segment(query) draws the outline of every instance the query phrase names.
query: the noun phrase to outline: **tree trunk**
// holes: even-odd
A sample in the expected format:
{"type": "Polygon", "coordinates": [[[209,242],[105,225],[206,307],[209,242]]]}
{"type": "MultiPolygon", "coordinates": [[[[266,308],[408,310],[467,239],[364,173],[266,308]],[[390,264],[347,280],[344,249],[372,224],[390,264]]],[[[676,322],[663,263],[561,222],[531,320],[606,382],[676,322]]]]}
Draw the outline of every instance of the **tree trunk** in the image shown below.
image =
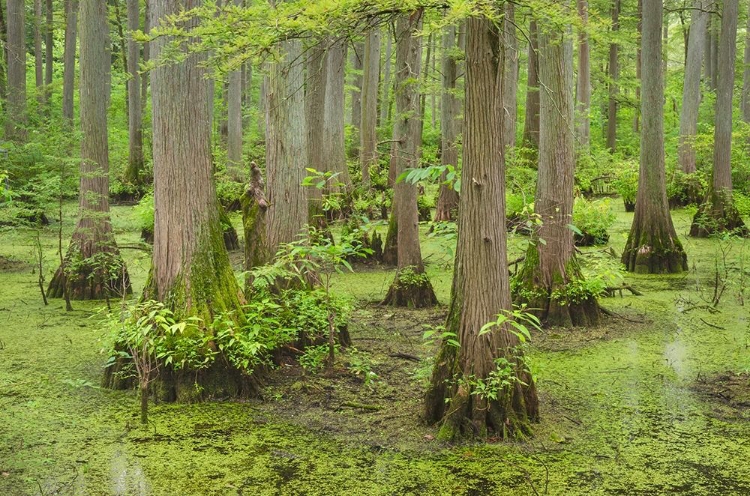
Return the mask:
{"type": "Polygon", "coordinates": [[[716,233],[734,231],[744,236],[750,234],[734,204],[732,190],[731,162],[733,97],[736,53],[736,41],[738,14],[738,0],[724,0],[722,9],[720,42],[718,54],[718,78],[716,92],[715,124],[712,178],[706,202],[700,207],[693,220],[690,232],[691,236],[703,237],[716,233]]]}
{"type": "Polygon", "coordinates": [[[680,272],[687,269],[687,257],[677,236],[670,216],[666,193],[663,112],[664,90],[661,60],[662,54],[661,48],[662,0],[646,0],[643,4],[643,30],[641,42],[642,56],[642,87],[641,110],[642,122],[639,183],[633,223],[622,256],[622,261],[628,271],[643,273],[671,273],[680,272]]]}
{"type": "Polygon", "coordinates": [[[699,106],[701,98],[700,80],[701,76],[701,65],[703,58],[704,33],[706,28],[708,14],[704,12],[705,6],[705,0],[695,0],[691,18],[691,23],[688,41],[687,56],[685,67],[682,106],[680,117],[679,162],[681,169],[684,173],[692,173],[696,171],[696,154],[693,144],[697,131],[699,106]]]}
{"type": "MultiPolygon", "coordinates": [[[[268,207],[268,202],[265,195],[264,184],[261,172],[256,163],[252,161],[251,165],[250,182],[246,189],[242,199],[242,210],[245,246],[244,270],[249,271],[254,268],[264,265],[270,261],[272,255],[266,251],[267,246],[266,237],[266,215],[268,207]]],[[[245,281],[245,291],[246,297],[250,295],[252,284],[252,277],[247,275],[245,281]]]]}
{"type": "Polygon", "coordinates": [[[359,127],[361,123],[361,93],[363,82],[363,78],[362,74],[364,59],[364,42],[354,42],[350,63],[355,72],[352,78],[350,95],[351,105],[351,118],[350,123],[353,128],[354,133],[352,137],[352,141],[353,145],[349,156],[358,157],[359,153],[358,147],[360,142],[359,133],[359,127]]]}
{"type": "Polygon", "coordinates": [[[306,174],[307,158],[306,128],[304,106],[304,94],[301,90],[304,83],[304,77],[301,41],[297,40],[283,41],[280,48],[284,55],[283,60],[272,65],[269,72],[267,100],[266,150],[267,193],[269,202],[267,239],[269,253],[275,254],[281,244],[297,240],[308,220],[307,192],[302,183],[306,174]]]}
{"type": "Polygon", "coordinates": [[[719,31],[720,19],[714,14],[711,18],[710,32],[711,54],[711,70],[710,89],[716,92],[718,84],[719,42],[719,31]]]}
{"type": "Polygon", "coordinates": [[[524,127],[522,141],[522,146],[536,150],[538,149],[539,139],[539,91],[538,68],[538,57],[537,53],[538,45],[537,22],[534,20],[530,21],[529,33],[528,65],[527,86],[524,127]]]}
{"type": "Polygon", "coordinates": [[[8,81],[8,91],[5,127],[5,139],[23,141],[26,136],[26,52],[24,38],[25,15],[24,6],[24,0],[7,0],[7,18],[8,22],[7,35],[7,51],[8,63],[7,67],[8,81]]]}
{"type": "Polygon", "coordinates": [[[41,108],[45,103],[45,99],[46,93],[44,85],[44,57],[42,47],[42,18],[43,14],[42,7],[42,0],[34,0],[34,47],[35,69],[35,76],[36,96],[41,108]]]}
{"type": "Polygon", "coordinates": [[[480,332],[484,325],[495,320],[498,314],[511,309],[506,249],[504,156],[501,135],[496,131],[502,127],[503,109],[501,73],[503,60],[497,42],[498,34],[490,20],[474,17],[467,19],[465,140],[464,145],[463,174],[467,179],[460,198],[459,231],[451,302],[445,330],[456,334],[460,348],[444,339],[435,362],[430,386],[426,395],[425,416],[429,423],[442,422],[438,437],[448,440],[464,437],[485,437],[493,433],[501,437],[524,436],[530,434],[530,422],[538,419],[538,403],[535,386],[518,346],[518,338],[505,327],[496,328],[484,333],[480,332]],[[497,368],[496,359],[508,360],[514,379],[509,386],[502,386],[495,399],[487,398],[474,389],[476,381],[486,381],[497,368]]]}
{"type": "MultiPolygon", "coordinates": [[[[228,77],[227,100],[227,170],[229,175],[233,180],[244,182],[247,180],[247,174],[244,169],[242,153],[243,149],[242,102],[242,72],[240,68],[229,73],[228,77]]],[[[235,0],[234,4],[241,7],[241,0],[235,0]]]]}
{"type": "Polygon", "coordinates": [[[66,0],[66,24],[65,31],[64,54],[63,92],[62,111],[63,121],[68,128],[72,128],[74,120],[74,99],[75,77],[77,29],[78,0],[66,0]]]}
{"type": "Polygon", "coordinates": [[[360,133],[360,158],[362,181],[365,188],[370,188],[370,178],[369,167],[378,163],[377,140],[377,109],[380,55],[380,28],[372,28],[366,36],[364,50],[364,66],[362,93],[362,103],[360,133]]]}
{"type": "MultiPolygon", "coordinates": [[[[143,147],[141,92],[141,84],[139,70],[139,44],[129,36],[127,45],[128,55],[127,59],[129,78],[127,82],[128,92],[128,117],[129,151],[128,163],[124,176],[124,180],[134,185],[141,185],[140,174],[144,164],[143,147]]],[[[138,0],[126,0],[128,30],[132,32],[140,29],[140,12],[138,0]]]]}
{"type": "MultiPolygon", "coordinates": [[[[457,136],[456,115],[460,110],[460,102],[455,96],[457,76],[457,66],[454,52],[456,48],[456,26],[447,26],[443,35],[443,59],[442,70],[443,86],[441,116],[441,164],[446,165],[452,165],[454,169],[458,167],[458,152],[456,144],[457,136]]],[[[448,175],[444,173],[441,178],[434,222],[454,220],[456,216],[459,199],[458,194],[450,185],[445,184],[448,175]]]]}
{"type": "Polygon", "coordinates": [[[588,27],[588,0],[577,0],[578,13],[581,19],[583,27],[579,33],[578,40],[579,47],[578,54],[577,99],[576,120],[577,118],[576,136],[582,149],[588,149],[590,145],[590,111],[591,89],[590,60],[590,50],[587,31],[588,27]]]}
{"type": "MultiPolygon", "coordinates": [[[[617,130],[617,110],[618,104],[617,100],[619,91],[618,84],[619,73],[618,56],[618,51],[619,47],[618,43],[611,43],[609,49],[609,76],[610,80],[609,87],[608,110],[607,117],[607,146],[613,154],[616,150],[617,130]]],[[[612,32],[619,32],[619,17],[621,0],[612,0],[612,32]]]]}
{"type": "Polygon", "coordinates": [[[539,72],[540,86],[544,88],[540,97],[540,134],[538,175],[534,207],[542,222],[527,250],[525,263],[517,279],[521,284],[517,299],[536,311],[541,322],[551,326],[585,326],[598,324],[599,313],[595,295],[588,293],[571,295],[565,292],[583,279],[575,258],[572,224],[575,157],[573,78],[573,49],[567,26],[552,23],[539,27],[539,72]]]}
{"type": "MultiPolygon", "coordinates": [[[[326,76],[324,124],[324,146],[325,160],[328,165],[327,169],[338,174],[333,184],[329,183],[326,193],[343,193],[352,191],[352,183],[346,161],[345,122],[345,82],[346,46],[344,40],[338,40],[328,48],[326,76]],[[335,184],[339,183],[341,187],[335,184]]],[[[331,212],[337,216],[341,212],[331,212]]]]}
{"type": "MultiPolygon", "coordinates": [[[[419,76],[421,67],[421,48],[419,40],[415,35],[421,26],[423,11],[420,9],[409,15],[404,14],[397,20],[396,75],[396,118],[394,124],[394,163],[397,176],[407,169],[419,167],[421,147],[421,137],[419,76]]],[[[398,270],[383,303],[390,305],[420,308],[435,305],[437,301],[431,284],[424,271],[419,240],[419,228],[417,202],[417,186],[401,180],[394,185],[394,210],[391,215],[397,217],[397,248],[398,270]]]]}
{"type": "Polygon", "coordinates": [[[505,18],[503,22],[503,33],[506,50],[504,74],[503,79],[504,114],[503,141],[507,148],[515,147],[516,143],[517,125],[517,93],[519,74],[519,50],[515,22],[515,7],[514,3],[509,2],[505,4],[505,18]]]}
{"type": "Polygon", "coordinates": [[[7,75],[6,71],[8,59],[7,54],[7,27],[5,22],[4,9],[5,5],[0,0],[0,42],[3,46],[0,50],[0,100],[5,108],[5,101],[7,97],[7,75]]]}
{"type": "Polygon", "coordinates": [[[81,152],[79,202],[79,218],[65,259],[50,282],[48,297],[63,297],[66,289],[72,299],[84,300],[110,298],[131,291],[128,273],[118,251],[110,222],[108,198],[109,190],[109,171],[107,117],[109,80],[110,76],[109,31],[107,20],[107,4],[98,0],[84,0],[81,4],[80,90],[81,152]]]}
{"type": "MultiPolygon", "coordinates": [[[[639,104],[640,102],[641,66],[642,55],[640,45],[640,40],[642,33],[642,16],[643,0],[638,0],[637,10],[638,20],[637,28],[638,34],[638,38],[636,52],[636,77],[637,81],[635,89],[635,94],[636,100],[639,104]]],[[[635,133],[640,133],[640,115],[639,108],[636,108],[634,112],[633,127],[635,133]]]]}
{"type": "MultiPolygon", "coordinates": [[[[306,114],[308,167],[320,172],[329,171],[330,164],[326,163],[324,149],[325,143],[324,127],[327,65],[327,49],[328,39],[318,41],[307,50],[306,61],[306,83],[305,100],[306,114]]],[[[308,202],[309,224],[322,229],[326,224],[322,200],[322,189],[313,186],[307,188],[308,202]]]]}
{"type": "MultiPolygon", "coordinates": [[[[113,21],[117,31],[117,47],[119,50],[119,56],[121,67],[123,73],[128,73],[128,67],[126,42],[125,35],[120,7],[120,0],[112,0],[111,2],[114,7],[114,12],[113,21]]],[[[129,102],[129,86],[126,81],[125,88],[125,98],[126,102],[129,102]]],[[[129,114],[129,106],[126,104],[126,113],[129,114]]]]}
{"type": "Polygon", "coordinates": [[[53,76],[53,53],[54,41],[53,37],[54,33],[53,12],[53,4],[52,0],[46,0],[45,5],[45,80],[44,80],[46,89],[45,100],[48,101],[51,93],[51,87],[53,76]]]}
{"type": "Polygon", "coordinates": [[[748,13],[743,60],[744,69],[743,70],[743,82],[741,108],[741,117],[743,122],[750,123],[750,13],[748,13]]]}
{"type": "MultiPolygon", "coordinates": [[[[147,110],[148,94],[149,73],[147,72],[141,75],[141,88],[140,92],[141,98],[141,104],[142,114],[146,114],[147,110]]],[[[149,33],[151,24],[150,17],[150,0],[144,0],[144,33],[149,33]]],[[[142,56],[144,65],[150,61],[150,42],[144,42],[142,56]]]]}
{"type": "Polygon", "coordinates": [[[384,126],[390,117],[390,100],[391,78],[391,73],[392,41],[392,37],[389,24],[385,29],[386,37],[386,43],[385,54],[383,62],[383,82],[382,86],[383,90],[381,103],[380,106],[380,126],[384,126]]]}

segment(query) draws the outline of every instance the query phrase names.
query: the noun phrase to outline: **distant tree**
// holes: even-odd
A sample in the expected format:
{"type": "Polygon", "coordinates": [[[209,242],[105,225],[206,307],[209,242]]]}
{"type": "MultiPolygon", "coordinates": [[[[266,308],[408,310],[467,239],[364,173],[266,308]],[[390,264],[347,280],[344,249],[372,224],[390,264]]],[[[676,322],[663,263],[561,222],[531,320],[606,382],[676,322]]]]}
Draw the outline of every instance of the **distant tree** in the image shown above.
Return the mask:
{"type": "MultiPolygon", "coordinates": [[[[415,35],[422,22],[423,10],[418,10],[410,14],[402,14],[397,21],[396,74],[396,115],[394,121],[394,161],[396,177],[408,169],[419,167],[421,148],[420,98],[418,81],[421,68],[421,49],[419,40],[415,35]]],[[[420,308],[434,305],[437,301],[431,284],[424,270],[419,239],[419,229],[417,203],[417,186],[406,181],[398,181],[394,186],[394,196],[392,217],[396,217],[397,233],[397,255],[398,269],[384,301],[385,304],[420,308]]]]}
{"type": "Polygon", "coordinates": [[[24,0],[7,0],[7,55],[8,59],[7,68],[8,90],[5,126],[5,139],[24,141],[26,135],[26,52],[24,36],[25,30],[25,17],[24,0]]]}
{"type": "Polygon", "coordinates": [[[112,229],[109,213],[109,162],[107,112],[109,100],[110,76],[109,29],[107,21],[107,4],[99,0],[83,0],[81,4],[80,55],[80,93],[81,153],[79,203],[79,218],[66,257],[49,284],[48,297],[63,297],[67,288],[70,299],[102,299],[130,291],[129,277],[123,261],[119,254],[112,229]]]}
{"type": "Polygon", "coordinates": [[[77,25],[78,7],[78,0],[65,0],[65,32],[63,61],[64,65],[63,74],[63,88],[62,115],[64,124],[69,127],[73,127],[74,113],[75,70],[76,60],[77,25]]]}
{"type": "MultiPolygon", "coordinates": [[[[128,95],[128,121],[129,149],[128,162],[124,176],[125,180],[135,185],[140,185],[141,181],[139,176],[144,164],[143,146],[142,101],[140,92],[142,90],[139,71],[140,48],[138,43],[130,36],[128,36],[127,49],[127,70],[129,78],[127,82],[128,95]]],[[[129,32],[140,30],[140,12],[138,0],[127,0],[127,25],[129,32]]]]}
{"type": "MultiPolygon", "coordinates": [[[[458,165],[457,130],[457,115],[460,111],[461,102],[455,95],[458,73],[455,53],[457,49],[456,44],[456,26],[447,26],[443,35],[443,51],[442,78],[443,84],[441,114],[441,165],[452,165],[455,169],[458,165]]],[[[447,173],[443,173],[436,206],[435,221],[446,221],[454,219],[458,206],[458,194],[452,186],[446,183],[447,173]]]]}
{"type": "MultiPolygon", "coordinates": [[[[325,140],[324,129],[327,64],[327,40],[318,39],[307,49],[305,62],[306,72],[305,103],[305,115],[307,131],[307,166],[320,172],[327,172],[331,166],[325,161],[325,140]]],[[[323,228],[326,222],[323,206],[322,188],[307,188],[309,224],[318,228],[323,228]]]]}
{"type": "Polygon", "coordinates": [[[731,161],[733,98],[736,50],[736,41],[738,14],[738,0],[724,0],[722,9],[720,42],[718,54],[718,78],[716,91],[715,123],[712,177],[707,198],[694,217],[690,232],[691,236],[703,237],[715,233],[735,230],[744,235],[748,235],[748,230],[738,212],[733,200],[732,189],[731,161]]]}
{"type": "Polygon", "coordinates": [[[350,65],[353,70],[353,76],[351,82],[350,98],[351,112],[350,124],[353,126],[354,130],[353,140],[354,146],[350,153],[354,156],[358,156],[359,152],[359,127],[361,123],[361,115],[362,109],[361,94],[363,82],[363,78],[362,73],[364,61],[364,42],[360,41],[353,42],[353,49],[351,52],[350,65]]]}
{"type": "Polygon", "coordinates": [[[377,123],[378,115],[377,110],[380,61],[380,28],[372,28],[367,34],[365,38],[363,69],[364,67],[361,101],[360,150],[360,162],[363,184],[368,188],[370,184],[370,177],[369,170],[370,166],[378,163],[377,142],[377,123]]]}
{"type": "Polygon", "coordinates": [[[528,55],[528,62],[525,113],[524,125],[522,141],[522,146],[536,150],[539,142],[539,91],[538,68],[538,45],[537,22],[532,19],[530,23],[528,36],[529,40],[528,55]]]}
{"type": "Polygon", "coordinates": [[[506,47],[505,52],[505,65],[503,78],[504,114],[504,128],[503,132],[505,147],[515,147],[516,143],[517,117],[517,93],[519,78],[519,49],[515,21],[515,4],[511,2],[507,2],[504,7],[505,11],[505,17],[503,21],[503,41],[506,47]]]}
{"type": "Polygon", "coordinates": [[[741,105],[741,117],[743,122],[750,123],[750,11],[748,17],[745,38],[745,44],[743,58],[743,63],[744,67],[743,74],[743,81],[741,105]]]}
{"type": "Polygon", "coordinates": [[[326,193],[339,193],[342,188],[346,191],[350,191],[353,186],[346,161],[345,126],[345,85],[346,47],[344,40],[337,40],[328,47],[326,76],[325,83],[325,99],[323,129],[324,137],[324,160],[327,165],[326,169],[338,174],[335,181],[327,182],[326,193]]]}
{"type": "Polygon", "coordinates": [[[463,437],[524,436],[530,432],[530,423],[538,418],[538,401],[534,382],[524,363],[522,351],[518,348],[519,338],[506,326],[495,326],[487,332],[481,331],[500,314],[511,309],[506,247],[504,153],[501,133],[503,116],[501,70],[503,59],[496,26],[489,19],[470,17],[467,21],[466,66],[466,98],[463,152],[463,176],[465,181],[460,198],[458,237],[451,301],[445,328],[447,335],[441,342],[425,401],[425,418],[430,423],[440,423],[439,438],[449,440],[463,437]],[[507,381],[501,385],[493,382],[493,374],[503,376],[507,381]],[[489,387],[496,394],[485,394],[489,387]]]}
{"type": "Polygon", "coordinates": [[[628,271],[643,273],[671,273],[680,272],[687,269],[687,258],[675,231],[669,211],[666,192],[664,138],[664,113],[663,108],[664,96],[663,75],[661,62],[662,54],[662,0],[644,0],[643,5],[643,29],[641,43],[642,54],[641,131],[640,169],[634,219],[622,256],[622,261],[628,271]]]}
{"type": "MultiPolygon", "coordinates": [[[[607,146],[612,152],[616,152],[617,132],[617,118],[619,85],[618,81],[619,77],[619,60],[618,58],[619,46],[618,42],[611,42],[609,50],[609,72],[608,76],[610,80],[609,87],[608,107],[607,116],[607,146]]],[[[620,29],[619,17],[621,6],[621,0],[612,0],[611,12],[612,18],[612,31],[616,34],[620,29]]]]}
{"type": "Polygon", "coordinates": [[[579,33],[578,38],[578,72],[577,77],[576,136],[581,147],[585,149],[589,147],[590,143],[590,117],[591,83],[590,52],[589,39],[587,31],[588,27],[588,0],[577,0],[578,16],[579,14],[582,24],[582,28],[579,33]]]}
{"type": "Polygon", "coordinates": [[[696,154],[693,144],[697,131],[699,109],[701,97],[701,65],[703,57],[704,34],[708,17],[705,0],[695,0],[692,12],[686,59],[681,111],[680,115],[679,162],[682,172],[691,173],[696,171],[696,154]]]}
{"type": "Polygon", "coordinates": [[[44,106],[45,102],[46,92],[44,85],[44,57],[42,47],[42,19],[43,13],[42,4],[42,0],[34,0],[34,22],[33,26],[34,42],[35,76],[36,96],[40,106],[44,106]]]}
{"type": "MultiPolygon", "coordinates": [[[[227,170],[231,178],[237,181],[244,182],[248,180],[248,175],[244,168],[242,154],[243,148],[242,91],[242,72],[239,68],[228,73],[227,92],[227,170]]],[[[235,0],[234,4],[238,6],[242,5],[241,0],[235,0]]]]}

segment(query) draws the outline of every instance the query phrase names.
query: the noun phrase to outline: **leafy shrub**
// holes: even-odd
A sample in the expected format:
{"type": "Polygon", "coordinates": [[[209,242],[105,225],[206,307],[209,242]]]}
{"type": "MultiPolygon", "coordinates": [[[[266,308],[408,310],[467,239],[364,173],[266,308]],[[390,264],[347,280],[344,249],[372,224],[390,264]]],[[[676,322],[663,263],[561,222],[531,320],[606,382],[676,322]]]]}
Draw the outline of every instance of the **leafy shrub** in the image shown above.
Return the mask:
{"type": "Polygon", "coordinates": [[[637,195],[638,187],[638,179],[639,175],[638,168],[638,164],[634,161],[627,161],[618,171],[615,179],[613,185],[616,191],[621,197],[625,205],[627,211],[633,211],[637,195]]]}
{"type": "Polygon", "coordinates": [[[686,206],[692,204],[698,204],[702,202],[704,197],[707,186],[707,180],[704,173],[700,171],[689,174],[686,174],[677,168],[672,175],[670,180],[667,185],[667,194],[671,208],[672,207],[686,206]]]}
{"type": "Polygon", "coordinates": [[[609,198],[595,201],[590,201],[582,197],[576,197],[574,204],[572,224],[574,231],[574,236],[576,244],[580,246],[603,245],[609,241],[609,235],[607,231],[613,224],[616,218],[615,214],[611,211],[609,198]]]}

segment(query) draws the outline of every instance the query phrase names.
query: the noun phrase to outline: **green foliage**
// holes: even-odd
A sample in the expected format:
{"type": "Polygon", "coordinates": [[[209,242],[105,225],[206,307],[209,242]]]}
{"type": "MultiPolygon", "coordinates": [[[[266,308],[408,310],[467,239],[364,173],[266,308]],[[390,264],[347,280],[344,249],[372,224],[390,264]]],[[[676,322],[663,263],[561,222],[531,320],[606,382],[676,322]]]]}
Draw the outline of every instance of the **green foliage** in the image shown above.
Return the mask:
{"type": "Polygon", "coordinates": [[[347,350],[348,363],[347,367],[356,377],[361,377],[366,387],[372,389],[379,376],[372,370],[374,364],[373,363],[370,354],[359,350],[356,348],[352,347],[347,350]]]}
{"type": "Polygon", "coordinates": [[[608,229],[613,225],[616,218],[615,214],[611,211],[610,200],[606,199],[595,201],[590,201],[582,197],[576,197],[574,203],[572,225],[571,227],[576,235],[577,241],[581,241],[585,245],[601,245],[606,244],[609,240],[608,229]]]}
{"type": "Polygon", "coordinates": [[[321,345],[317,346],[310,346],[306,348],[304,354],[299,358],[299,362],[305,371],[310,372],[317,372],[324,367],[326,358],[328,357],[329,349],[327,345],[321,345]]]}
{"type": "Polygon", "coordinates": [[[133,214],[137,222],[137,224],[141,230],[148,230],[149,232],[153,232],[155,219],[154,216],[154,196],[153,191],[149,191],[144,195],[133,209],[133,214]]]}
{"type": "Polygon", "coordinates": [[[422,337],[427,345],[434,345],[436,342],[445,343],[450,346],[456,347],[456,348],[460,347],[460,343],[458,340],[458,336],[455,332],[447,331],[443,325],[434,326],[430,325],[424,325],[425,330],[422,337]]]}
{"type": "Polygon", "coordinates": [[[633,160],[622,163],[620,168],[617,171],[615,180],[613,182],[615,189],[622,198],[625,203],[635,203],[638,189],[638,179],[639,175],[638,168],[638,163],[633,160]]]}
{"type": "Polygon", "coordinates": [[[441,180],[441,177],[445,172],[446,176],[444,182],[446,184],[456,191],[460,193],[461,182],[460,175],[452,165],[432,165],[427,167],[408,169],[397,177],[396,182],[406,181],[411,184],[416,184],[420,182],[437,182],[441,180]]]}

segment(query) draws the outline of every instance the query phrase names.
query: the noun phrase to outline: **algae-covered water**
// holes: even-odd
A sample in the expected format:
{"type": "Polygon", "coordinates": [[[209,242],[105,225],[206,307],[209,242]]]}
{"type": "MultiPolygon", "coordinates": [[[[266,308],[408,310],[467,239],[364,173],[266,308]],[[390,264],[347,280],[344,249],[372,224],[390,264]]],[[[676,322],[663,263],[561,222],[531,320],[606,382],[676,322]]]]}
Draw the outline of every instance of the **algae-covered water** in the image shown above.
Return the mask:
{"type": "MultiPolygon", "coordinates": [[[[93,316],[99,304],[74,302],[75,312],[65,313],[59,300],[43,307],[31,261],[32,233],[3,230],[0,237],[0,495],[45,494],[187,495],[192,494],[348,494],[750,494],[750,425],[746,403],[725,401],[731,394],[715,378],[750,370],[748,314],[739,297],[743,283],[743,241],[729,245],[730,282],[716,313],[707,310],[719,247],[716,241],[683,239],[694,271],[680,276],[627,276],[627,282],[645,293],[605,299],[603,305],[618,315],[595,330],[549,330],[535,336],[531,359],[537,376],[543,419],[528,442],[443,445],[433,439],[436,430],[419,422],[420,400],[433,349],[421,344],[421,322],[439,323],[446,308],[426,312],[385,310],[367,302],[383,296],[393,272],[376,269],[338,277],[335,290],[359,298],[351,329],[355,346],[369,353],[380,381],[370,387],[343,373],[335,377],[299,376],[292,367],[273,372],[263,401],[153,405],[148,428],[139,426],[136,392],[99,389],[107,337],[93,316]],[[423,359],[419,364],[390,357],[393,351],[409,352],[423,359]],[[349,399],[378,406],[374,411],[345,408],[349,399]]],[[[451,272],[443,240],[424,238],[424,254],[440,301],[447,304],[451,272]]],[[[132,245],[138,239],[128,208],[116,207],[113,215],[119,244],[132,245]]],[[[137,290],[141,287],[149,264],[147,252],[125,248],[124,253],[137,290]]],[[[611,234],[614,250],[621,249],[632,215],[620,212],[611,234]]],[[[47,272],[54,270],[54,232],[43,233],[47,272]]],[[[689,215],[680,211],[673,213],[679,234],[684,235],[689,215]]],[[[523,248],[524,238],[512,237],[512,252],[523,248]]]]}

